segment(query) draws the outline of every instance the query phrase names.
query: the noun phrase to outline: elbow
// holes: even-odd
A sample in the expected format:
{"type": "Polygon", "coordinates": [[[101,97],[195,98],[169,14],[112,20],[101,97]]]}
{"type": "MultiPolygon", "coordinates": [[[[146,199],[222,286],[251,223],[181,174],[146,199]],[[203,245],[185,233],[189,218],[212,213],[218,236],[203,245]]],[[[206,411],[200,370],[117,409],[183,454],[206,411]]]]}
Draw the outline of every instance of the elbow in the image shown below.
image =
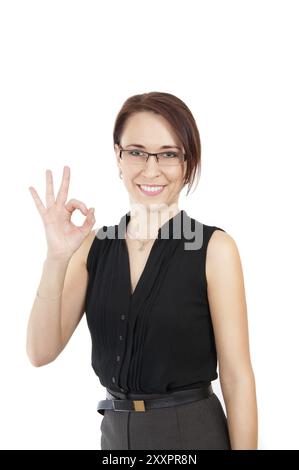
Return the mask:
{"type": "Polygon", "coordinates": [[[36,367],[40,367],[48,364],[52,362],[56,359],[57,355],[53,356],[42,356],[38,354],[35,353],[35,354],[27,349],[27,356],[32,366],[36,367]]]}
{"type": "Polygon", "coordinates": [[[40,367],[45,365],[52,361],[49,361],[43,360],[39,358],[35,358],[29,357],[30,362],[32,366],[36,367],[40,367]]]}
{"type": "Polygon", "coordinates": [[[222,387],[226,387],[228,388],[242,386],[254,386],[255,388],[255,377],[254,373],[252,369],[247,370],[239,371],[238,371],[234,374],[226,374],[220,373],[220,382],[222,387]]]}

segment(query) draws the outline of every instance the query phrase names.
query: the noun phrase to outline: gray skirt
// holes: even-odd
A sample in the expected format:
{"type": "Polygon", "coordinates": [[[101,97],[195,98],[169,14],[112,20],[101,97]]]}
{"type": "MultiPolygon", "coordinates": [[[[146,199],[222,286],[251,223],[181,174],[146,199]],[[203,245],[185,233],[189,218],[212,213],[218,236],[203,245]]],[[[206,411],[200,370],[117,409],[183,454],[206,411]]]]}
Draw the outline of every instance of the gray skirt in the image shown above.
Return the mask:
{"type": "Polygon", "coordinates": [[[156,450],[231,450],[226,416],[221,403],[214,391],[209,397],[189,403],[162,408],[146,410],[145,412],[129,411],[118,411],[106,409],[100,425],[101,435],[101,450],[156,450]]]}

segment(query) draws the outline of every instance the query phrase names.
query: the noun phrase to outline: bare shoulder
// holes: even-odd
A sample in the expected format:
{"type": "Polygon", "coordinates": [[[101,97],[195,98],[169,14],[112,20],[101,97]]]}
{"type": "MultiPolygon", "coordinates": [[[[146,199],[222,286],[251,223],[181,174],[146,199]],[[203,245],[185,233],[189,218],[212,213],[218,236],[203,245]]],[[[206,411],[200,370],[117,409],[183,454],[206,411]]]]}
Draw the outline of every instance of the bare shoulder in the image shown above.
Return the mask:
{"type": "Polygon", "coordinates": [[[219,230],[215,230],[212,235],[210,239],[207,247],[206,262],[206,271],[207,281],[211,280],[221,273],[222,277],[229,269],[236,268],[240,263],[240,257],[238,248],[236,243],[232,236],[226,232],[219,230]]]}
{"type": "Polygon", "coordinates": [[[76,252],[76,257],[79,263],[85,265],[86,267],[87,258],[89,251],[94,240],[97,232],[98,232],[98,229],[93,229],[84,240],[76,252]]]}

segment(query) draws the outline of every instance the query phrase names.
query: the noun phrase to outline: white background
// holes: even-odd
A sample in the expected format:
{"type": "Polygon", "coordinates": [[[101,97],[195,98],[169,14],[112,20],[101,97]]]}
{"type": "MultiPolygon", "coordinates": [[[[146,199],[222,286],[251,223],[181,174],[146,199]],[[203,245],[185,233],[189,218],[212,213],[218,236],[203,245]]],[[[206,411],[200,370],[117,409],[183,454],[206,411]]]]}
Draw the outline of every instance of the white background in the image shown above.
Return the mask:
{"type": "MultiPolygon", "coordinates": [[[[97,401],[106,395],[90,365],[91,342],[85,316],[64,351],[53,363],[37,369],[31,365],[25,353],[26,325],[42,270],[46,247],[43,225],[27,187],[34,186],[44,201],[46,167],[53,171],[55,192],[61,180],[63,165],[71,166],[70,198],[75,197],[96,208],[96,227],[118,223],[120,218],[129,209],[129,199],[118,173],[113,150],[112,131],[116,115],[126,98],[134,94],[152,91],[162,91],[175,94],[189,106],[196,120],[202,140],[202,174],[196,190],[190,196],[181,195],[180,206],[191,216],[204,223],[224,228],[236,241],[241,256],[246,288],[252,362],[256,378],[259,414],[259,449],[299,449],[298,424],[299,417],[298,344],[298,124],[299,120],[298,69],[298,2],[288,0],[164,1],[24,1],[2,0],[0,4],[0,72],[1,238],[1,314],[0,337],[1,381],[0,421],[1,447],[8,449],[100,449],[100,416],[96,411],[97,401]]],[[[214,390],[223,401],[218,380],[213,382],[214,390]]],[[[81,224],[84,217],[76,212],[74,221],[81,224]]]]}

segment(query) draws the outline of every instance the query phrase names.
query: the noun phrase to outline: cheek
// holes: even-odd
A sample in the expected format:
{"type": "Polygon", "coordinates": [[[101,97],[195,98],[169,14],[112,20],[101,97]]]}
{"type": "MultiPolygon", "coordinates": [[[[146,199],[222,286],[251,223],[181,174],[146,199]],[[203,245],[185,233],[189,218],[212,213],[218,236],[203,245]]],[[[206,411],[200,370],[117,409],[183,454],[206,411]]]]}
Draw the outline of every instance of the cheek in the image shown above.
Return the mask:
{"type": "Polygon", "coordinates": [[[128,183],[130,183],[134,184],[134,179],[138,177],[139,171],[137,169],[131,168],[130,169],[126,169],[126,171],[124,173],[124,177],[128,183]]]}
{"type": "Polygon", "coordinates": [[[181,184],[182,182],[184,172],[183,168],[174,168],[169,171],[168,173],[168,177],[169,181],[175,184],[181,184]]]}

